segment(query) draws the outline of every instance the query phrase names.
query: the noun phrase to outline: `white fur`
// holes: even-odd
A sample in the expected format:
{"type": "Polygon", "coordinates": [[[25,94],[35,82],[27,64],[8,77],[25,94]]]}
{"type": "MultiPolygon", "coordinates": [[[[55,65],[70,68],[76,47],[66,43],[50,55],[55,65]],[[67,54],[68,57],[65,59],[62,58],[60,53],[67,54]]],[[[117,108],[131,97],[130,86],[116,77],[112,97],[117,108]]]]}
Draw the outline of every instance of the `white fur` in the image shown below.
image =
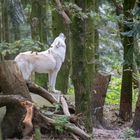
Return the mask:
{"type": "Polygon", "coordinates": [[[23,77],[25,80],[29,80],[30,76],[31,76],[32,72],[43,73],[48,73],[49,81],[49,85],[51,89],[51,91],[56,92],[60,92],[56,90],[55,91],[55,87],[56,79],[57,75],[61,67],[62,63],[63,61],[64,63],[66,49],[65,38],[64,34],[62,33],[58,34],[60,35],[54,40],[54,42],[50,45],[53,46],[46,51],[40,52],[32,52],[30,51],[21,53],[16,56],[15,61],[17,62],[18,66],[22,73],[23,77]]]}

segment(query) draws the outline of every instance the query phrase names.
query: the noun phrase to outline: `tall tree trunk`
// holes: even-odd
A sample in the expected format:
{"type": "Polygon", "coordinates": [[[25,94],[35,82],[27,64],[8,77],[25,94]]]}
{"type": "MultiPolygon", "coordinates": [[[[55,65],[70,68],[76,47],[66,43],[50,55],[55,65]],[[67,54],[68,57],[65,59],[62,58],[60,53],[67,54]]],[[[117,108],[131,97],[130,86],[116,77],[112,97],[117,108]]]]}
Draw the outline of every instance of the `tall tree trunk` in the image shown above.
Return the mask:
{"type": "MultiPolygon", "coordinates": [[[[137,138],[138,137],[140,137],[140,118],[139,120],[140,116],[140,77],[136,77],[137,78],[133,80],[136,80],[136,88],[137,86],[139,90],[138,99],[136,105],[135,112],[132,125],[132,128],[135,130],[137,138]]],[[[136,43],[135,41],[135,52],[134,50],[135,54],[134,52],[135,56],[135,67],[134,71],[135,69],[135,74],[138,76],[139,76],[139,70],[140,69],[136,68],[140,66],[139,58],[140,52],[138,45],[138,43],[135,39],[136,43]]],[[[137,7],[140,8],[140,0],[138,0],[137,3],[137,7]]]]}
{"type": "Polygon", "coordinates": [[[20,24],[18,22],[17,24],[13,24],[14,37],[15,40],[20,40],[20,24]]]}
{"type": "Polygon", "coordinates": [[[47,43],[47,29],[46,31],[47,24],[47,20],[46,22],[47,18],[46,16],[47,12],[47,7],[46,9],[47,1],[45,0],[40,1],[38,0],[32,0],[32,5],[31,18],[31,22],[32,38],[35,40],[37,40],[44,43],[47,43]]]}
{"type": "MultiPolygon", "coordinates": [[[[0,15],[0,43],[2,40],[2,15],[0,15]]],[[[0,1],[0,11],[2,11],[2,3],[0,1]]]]}
{"type": "Polygon", "coordinates": [[[139,93],[138,98],[136,105],[135,113],[132,125],[132,128],[135,130],[137,138],[138,137],[140,137],[140,79],[138,85],[139,89],[139,93]]]}
{"type": "Polygon", "coordinates": [[[7,2],[8,4],[7,0],[3,0],[1,1],[2,5],[2,31],[3,35],[2,40],[8,42],[9,42],[9,26],[8,13],[8,9],[7,2]]]}
{"type": "MultiPolygon", "coordinates": [[[[32,38],[33,40],[38,41],[45,43],[47,43],[47,29],[46,31],[47,24],[46,26],[47,22],[46,19],[48,18],[46,17],[47,11],[47,1],[45,0],[40,1],[38,0],[32,0],[32,4],[31,19],[31,24],[32,38]]],[[[46,87],[47,83],[47,75],[45,74],[37,74],[37,72],[35,75],[35,79],[36,83],[40,85],[41,86],[46,87]]]]}
{"type": "MultiPolygon", "coordinates": [[[[87,17],[89,18],[83,20],[78,17],[74,17],[72,27],[72,78],[74,86],[75,94],[75,99],[76,113],[83,113],[83,120],[88,131],[92,132],[92,110],[91,112],[92,106],[92,92],[94,79],[95,73],[95,62],[94,64],[95,58],[95,48],[93,40],[95,34],[93,24],[93,20],[91,17],[87,17]]],[[[91,1],[85,0],[87,1],[79,0],[74,2],[80,7],[83,9],[83,12],[87,12],[93,9],[95,5],[95,1],[91,1]]]]}
{"type": "Polygon", "coordinates": [[[57,11],[53,11],[52,15],[53,29],[53,34],[54,38],[59,35],[59,33],[63,32],[65,34],[66,38],[66,44],[67,48],[66,51],[66,55],[64,63],[63,63],[61,68],[58,74],[56,84],[56,89],[60,90],[63,94],[66,94],[68,89],[69,76],[70,68],[70,26],[64,22],[64,21],[57,11]]]}
{"type": "MultiPolygon", "coordinates": [[[[31,101],[31,98],[27,87],[25,82],[22,77],[22,75],[15,62],[13,61],[2,61],[4,62],[0,62],[0,85],[2,92],[0,92],[1,95],[20,95],[25,98],[26,98],[31,101]]],[[[11,103],[6,105],[6,113],[2,122],[2,132],[4,140],[6,138],[19,137],[19,139],[22,135],[22,120],[24,113],[25,115],[25,111],[19,104],[11,103]]]]}
{"type": "MultiPolygon", "coordinates": [[[[128,121],[132,118],[132,72],[133,58],[134,40],[133,35],[132,37],[124,36],[123,35],[122,40],[124,51],[124,59],[123,70],[121,90],[120,109],[120,116],[123,120],[128,121]]],[[[123,6],[124,18],[124,22],[133,22],[132,11],[134,7],[136,1],[134,0],[124,0],[123,6]]],[[[125,23],[123,26],[123,32],[127,32],[131,30],[133,28],[129,28],[125,23]]]]}

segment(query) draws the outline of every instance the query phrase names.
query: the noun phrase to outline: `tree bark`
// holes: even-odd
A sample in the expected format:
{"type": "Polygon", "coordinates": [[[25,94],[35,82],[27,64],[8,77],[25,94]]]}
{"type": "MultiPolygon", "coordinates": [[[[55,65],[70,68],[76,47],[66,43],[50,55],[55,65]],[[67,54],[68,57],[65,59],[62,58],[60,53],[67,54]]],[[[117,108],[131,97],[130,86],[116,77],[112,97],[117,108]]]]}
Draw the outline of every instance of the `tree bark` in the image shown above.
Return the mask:
{"type": "Polygon", "coordinates": [[[47,100],[51,103],[54,104],[58,103],[58,102],[53,96],[53,95],[48,92],[48,91],[41,87],[29,81],[27,81],[27,84],[29,91],[35,94],[39,95],[47,100]]]}
{"type": "MultiPolygon", "coordinates": [[[[25,98],[31,101],[31,97],[30,97],[28,89],[24,80],[23,79],[22,75],[15,62],[13,61],[2,61],[4,62],[0,62],[0,86],[2,91],[0,94],[3,95],[20,95],[25,98]]],[[[19,139],[22,135],[22,119],[25,113],[25,109],[17,104],[15,103],[11,103],[6,105],[6,113],[2,122],[2,130],[3,138],[19,137],[19,139]]]]}
{"type": "MultiPolygon", "coordinates": [[[[124,59],[123,70],[122,81],[121,90],[120,107],[120,111],[119,113],[121,118],[125,121],[130,121],[130,120],[132,117],[132,76],[133,56],[134,42],[134,38],[133,36],[129,37],[128,36],[124,36],[123,35],[122,40],[124,51],[124,59]]],[[[124,0],[123,7],[124,18],[124,22],[133,22],[132,10],[133,10],[136,0],[124,0]]],[[[123,26],[123,32],[127,32],[129,31],[133,29],[129,27],[128,27],[125,23],[123,26]]]]}
{"type": "MultiPolygon", "coordinates": [[[[72,80],[74,85],[75,95],[75,101],[76,113],[81,113],[83,114],[83,118],[86,128],[89,132],[92,132],[92,106],[92,94],[95,72],[95,48],[94,44],[95,30],[93,23],[93,19],[89,16],[89,17],[85,19],[81,19],[80,17],[75,17],[73,18],[72,27],[72,80]]],[[[91,10],[93,10],[95,5],[96,1],[88,1],[78,0],[80,1],[75,1],[75,2],[78,6],[82,8],[82,12],[88,12],[91,10]]]]}
{"type": "Polygon", "coordinates": [[[9,42],[9,26],[8,13],[7,0],[3,0],[1,1],[2,5],[2,30],[3,34],[2,39],[4,41],[9,42]]]}
{"type": "Polygon", "coordinates": [[[70,61],[71,63],[70,56],[70,25],[65,23],[63,18],[59,15],[58,11],[53,11],[52,14],[52,18],[53,34],[54,38],[59,35],[59,33],[63,32],[65,34],[66,38],[66,55],[64,63],[63,63],[61,68],[58,74],[56,82],[56,89],[60,90],[63,94],[67,94],[69,80],[70,66],[71,68],[70,61]]]}
{"type": "Polygon", "coordinates": [[[31,18],[31,22],[32,38],[35,40],[37,40],[41,42],[47,43],[47,32],[45,27],[47,26],[46,23],[47,25],[46,19],[47,21],[46,12],[47,14],[46,4],[47,6],[47,1],[45,0],[40,1],[38,0],[32,0],[32,5],[31,18]]]}
{"type": "Polygon", "coordinates": [[[62,5],[60,1],[61,0],[55,0],[55,1],[57,8],[58,12],[63,18],[66,24],[69,25],[71,22],[70,18],[68,16],[64,10],[62,5]]]}
{"type": "Polygon", "coordinates": [[[132,127],[136,133],[136,136],[139,137],[140,137],[140,118],[139,120],[140,116],[140,81],[139,79],[139,84],[138,85],[139,89],[139,93],[138,98],[136,105],[135,113],[132,125],[132,127]]]}
{"type": "Polygon", "coordinates": [[[112,75],[107,75],[102,73],[98,73],[96,76],[95,82],[93,88],[93,106],[92,110],[93,109],[92,113],[93,119],[93,126],[97,128],[103,128],[101,127],[107,128],[106,125],[105,121],[103,117],[103,110],[105,102],[105,99],[107,91],[108,86],[111,76],[112,75]]]}
{"type": "MultiPolygon", "coordinates": [[[[39,1],[41,0],[32,0],[31,5],[32,3],[31,19],[31,31],[32,39],[35,41],[39,41],[45,43],[47,43],[47,29],[46,31],[47,23],[47,1],[45,0],[39,1]]],[[[47,75],[45,74],[40,74],[36,73],[35,76],[35,82],[39,85],[45,88],[47,88],[47,75]]]]}

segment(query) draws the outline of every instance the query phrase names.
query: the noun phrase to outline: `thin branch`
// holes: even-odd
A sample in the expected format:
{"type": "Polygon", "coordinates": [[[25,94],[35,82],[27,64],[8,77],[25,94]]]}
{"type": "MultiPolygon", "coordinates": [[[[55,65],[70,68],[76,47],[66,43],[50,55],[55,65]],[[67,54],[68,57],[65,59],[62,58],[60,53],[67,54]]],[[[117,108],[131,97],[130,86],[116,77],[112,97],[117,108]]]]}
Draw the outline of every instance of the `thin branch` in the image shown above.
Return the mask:
{"type": "Polygon", "coordinates": [[[57,9],[59,13],[63,18],[66,24],[70,24],[71,22],[70,18],[68,16],[64,10],[60,1],[61,0],[55,0],[55,4],[56,2],[57,9]]]}

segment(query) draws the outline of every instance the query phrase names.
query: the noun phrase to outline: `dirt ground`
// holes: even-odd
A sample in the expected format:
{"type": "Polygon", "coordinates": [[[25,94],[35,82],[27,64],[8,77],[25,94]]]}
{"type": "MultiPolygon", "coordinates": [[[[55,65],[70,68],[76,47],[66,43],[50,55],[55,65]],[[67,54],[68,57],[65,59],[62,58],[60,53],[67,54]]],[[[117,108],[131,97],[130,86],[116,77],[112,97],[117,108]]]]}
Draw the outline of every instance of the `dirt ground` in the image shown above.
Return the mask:
{"type": "Polygon", "coordinates": [[[119,107],[118,105],[108,105],[108,106],[106,105],[104,109],[104,117],[106,121],[107,119],[108,124],[110,128],[111,129],[107,129],[101,128],[102,129],[93,128],[93,132],[94,138],[93,140],[140,140],[140,138],[135,138],[128,135],[129,131],[131,131],[130,126],[131,128],[132,121],[125,123],[127,122],[120,121],[122,120],[118,117],[119,111],[118,113],[119,107]]]}

